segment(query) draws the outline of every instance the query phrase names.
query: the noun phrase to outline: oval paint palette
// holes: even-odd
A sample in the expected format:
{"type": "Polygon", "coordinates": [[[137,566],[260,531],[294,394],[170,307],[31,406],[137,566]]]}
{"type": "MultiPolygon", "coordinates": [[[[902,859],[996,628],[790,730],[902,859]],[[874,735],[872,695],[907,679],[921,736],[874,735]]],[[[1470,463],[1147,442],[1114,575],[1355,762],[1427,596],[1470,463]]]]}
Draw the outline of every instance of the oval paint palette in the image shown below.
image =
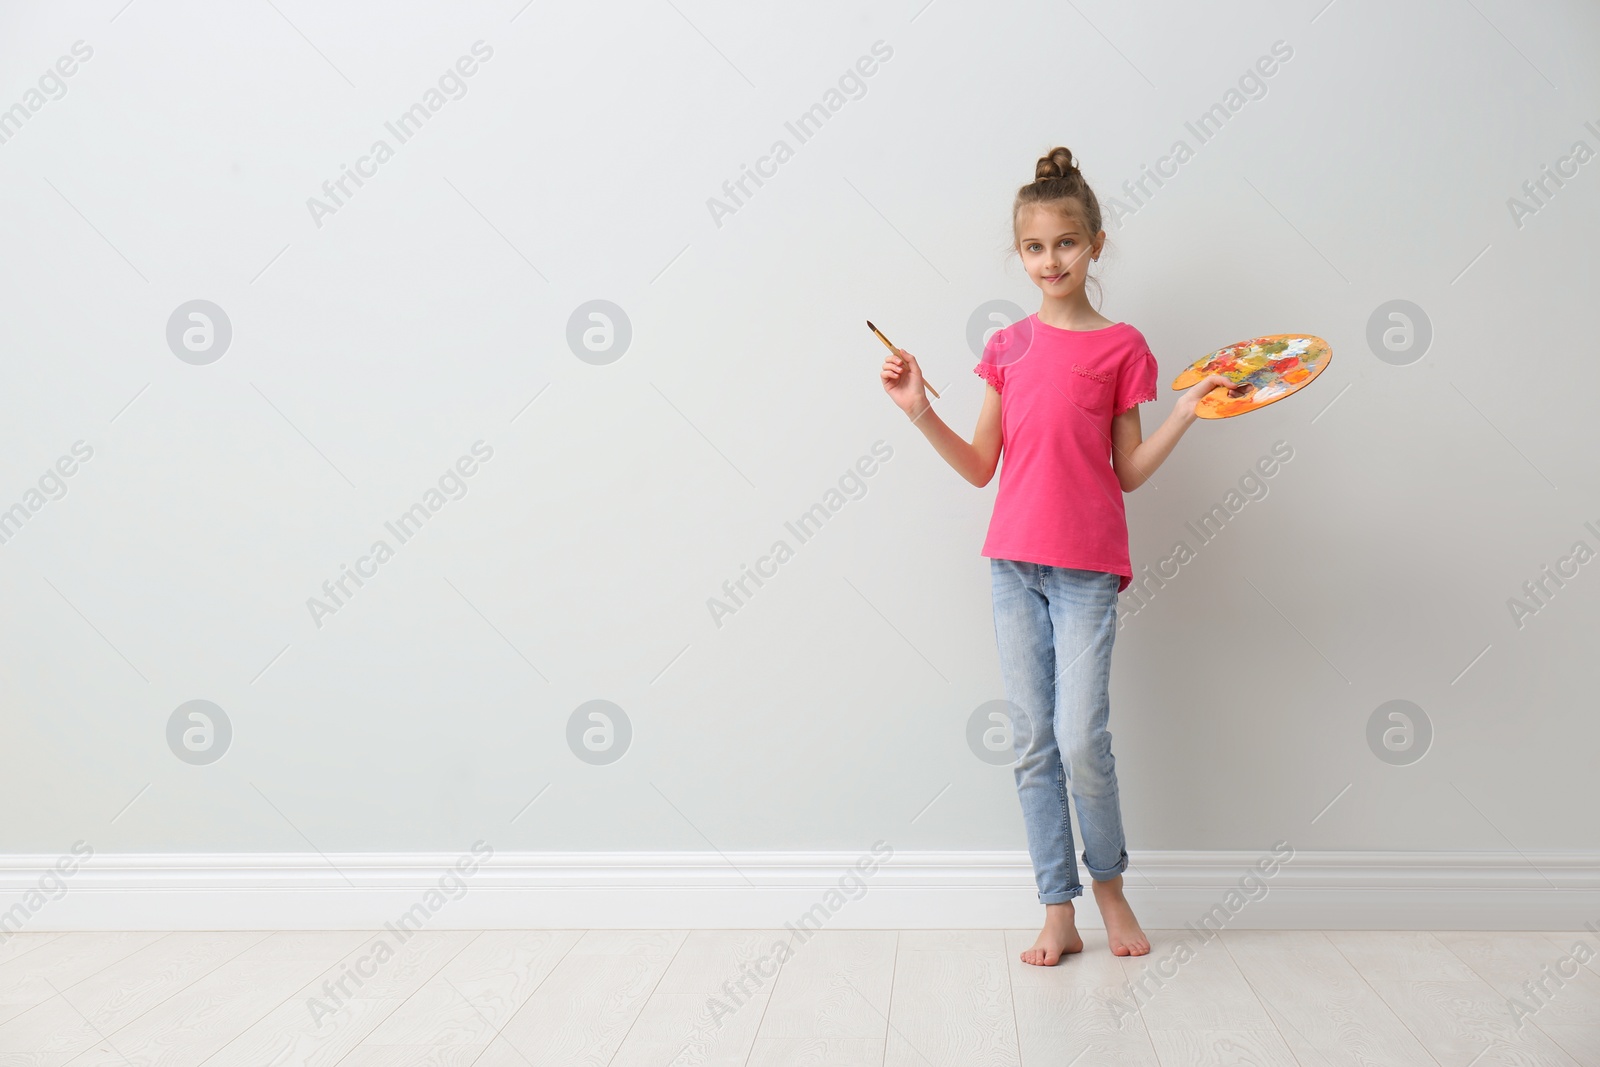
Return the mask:
{"type": "Polygon", "coordinates": [[[1301,389],[1323,371],[1331,361],[1331,348],[1325,340],[1313,335],[1279,334],[1262,336],[1228,346],[1203,357],[1179,374],[1172,384],[1174,390],[1187,389],[1213,373],[1223,374],[1236,384],[1232,390],[1214,389],[1199,400],[1195,408],[1198,418],[1221,419],[1257,410],[1301,389]]]}

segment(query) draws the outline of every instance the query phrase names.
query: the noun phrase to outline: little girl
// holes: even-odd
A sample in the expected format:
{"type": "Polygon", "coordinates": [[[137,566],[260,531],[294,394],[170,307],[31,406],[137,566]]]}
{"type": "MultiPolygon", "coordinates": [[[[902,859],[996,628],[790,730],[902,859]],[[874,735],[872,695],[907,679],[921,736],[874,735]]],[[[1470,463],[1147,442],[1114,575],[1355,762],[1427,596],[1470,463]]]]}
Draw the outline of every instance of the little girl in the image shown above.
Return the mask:
{"type": "Polygon", "coordinates": [[[1105,239],[1098,202],[1067,149],[1059,146],[1037,162],[1035,181],[1020,188],[1013,206],[1014,248],[1043,296],[1040,311],[992,334],[974,370],[988,383],[973,442],[967,443],[931,410],[918,360],[900,348],[883,362],[884,389],[956,471],[979,488],[989,484],[1004,450],[1005,462],[982,555],[990,558],[995,627],[1006,699],[1014,707],[1015,777],[1040,901],[1046,909],[1043,930],[1021,960],[1048,967],[1084,946],[1075,926],[1073,898],[1081,895],[1067,801],[1069,788],[1085,841],[1083,853],[1114,955],[1144,955],[1151,947],[1123,893],[1122,874],[1128,863],[1108,729],[1110,660],[1116,628],[1117,595],[1132,582],[1123,494],[1135,490],[1158,468],[1193,421],[1196,401],[1229,379],[1214,373],[1185,392],[1160,428],[1144,441],[1137,404],[1156,400],[1157,363],[1138,329],[1109,320],[1091,308],[1084,291],[1088,260],[1098,259],[1105,239]]]}

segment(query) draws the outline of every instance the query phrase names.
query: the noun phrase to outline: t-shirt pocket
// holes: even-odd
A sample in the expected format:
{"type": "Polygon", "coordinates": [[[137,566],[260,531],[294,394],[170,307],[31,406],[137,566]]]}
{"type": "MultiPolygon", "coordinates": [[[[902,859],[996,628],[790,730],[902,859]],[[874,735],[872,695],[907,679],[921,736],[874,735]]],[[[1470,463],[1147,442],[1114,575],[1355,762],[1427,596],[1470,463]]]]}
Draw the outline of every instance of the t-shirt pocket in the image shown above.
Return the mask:
{"type": "Polygon", "coordinates": [[[1067,375],[1070,399],[1080,408],[1091,411],[1109,409],[1114,388],[1114,378],[1110,375],[1075,362],[1071,367],[1071,373],[1067,375]]]}

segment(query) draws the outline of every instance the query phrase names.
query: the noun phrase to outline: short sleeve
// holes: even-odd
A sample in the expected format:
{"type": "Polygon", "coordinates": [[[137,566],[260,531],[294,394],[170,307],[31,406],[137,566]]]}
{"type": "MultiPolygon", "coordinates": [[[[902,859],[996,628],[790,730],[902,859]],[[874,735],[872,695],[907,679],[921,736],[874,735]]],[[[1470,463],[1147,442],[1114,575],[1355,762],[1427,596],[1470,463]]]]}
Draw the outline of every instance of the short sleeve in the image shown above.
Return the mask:
{"type": "Polygon", "coordinates": [[[1138,404],[1153,401],[1157,398],[1156,383],[1159,370],[1157,362],[1147,346],[1141,342],[1138,353],[1122,363],[1118,376],[1113,414],[1119,415],[1138,404]]]}
{"type": "Polygon", "coordinates": [[[1003,330],[996,330],[990,337],[978,362],[972,370],[995,388],[997,392],[1003,391],[1004,375],[1005,368],[1001,358],[1005,347],[1005,336],[1003,330]]]}

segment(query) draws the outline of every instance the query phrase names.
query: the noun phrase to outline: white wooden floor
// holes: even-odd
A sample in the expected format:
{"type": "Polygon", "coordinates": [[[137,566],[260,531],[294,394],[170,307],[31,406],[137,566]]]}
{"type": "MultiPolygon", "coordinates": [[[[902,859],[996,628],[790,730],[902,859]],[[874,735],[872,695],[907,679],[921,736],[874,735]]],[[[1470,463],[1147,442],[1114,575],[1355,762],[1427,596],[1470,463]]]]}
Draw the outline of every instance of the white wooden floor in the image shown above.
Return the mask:
{"type": "Polygon", "coordinates": [[[1600,1066],[1600,938],[1584,933],[1229,931],[1179,957],[1175,931],[1151,931],[1152,954],[1132,960],[1110,956],[1101,930],[1084,930],[1087,949],[1056,968],[1031,968],[1016,957],[1036,931],[820,931],[802,944],[779,931],[424,931],[402,943],[390,932],[220,932],[18,933],[0,943],[0,1066],[269,1067],[276,1065],[543,1067],[550,1065],[795,1067],[1045,1065],[1184,1067],[1215,1065],[1438,1065],[1442,1067],[1600,1066]],[[793,945],[791,958],[762,979],[759,966],[779,939],[793,945]],[[1563,959],[1580,940],[1589,961],[1575,972],[1563,959]],[[1532,1015],[1513,1020],[1509,997],[1520,998],[1532,1015]],[[329,1011],[314,1018],[313,996],[329,1011]]]}

